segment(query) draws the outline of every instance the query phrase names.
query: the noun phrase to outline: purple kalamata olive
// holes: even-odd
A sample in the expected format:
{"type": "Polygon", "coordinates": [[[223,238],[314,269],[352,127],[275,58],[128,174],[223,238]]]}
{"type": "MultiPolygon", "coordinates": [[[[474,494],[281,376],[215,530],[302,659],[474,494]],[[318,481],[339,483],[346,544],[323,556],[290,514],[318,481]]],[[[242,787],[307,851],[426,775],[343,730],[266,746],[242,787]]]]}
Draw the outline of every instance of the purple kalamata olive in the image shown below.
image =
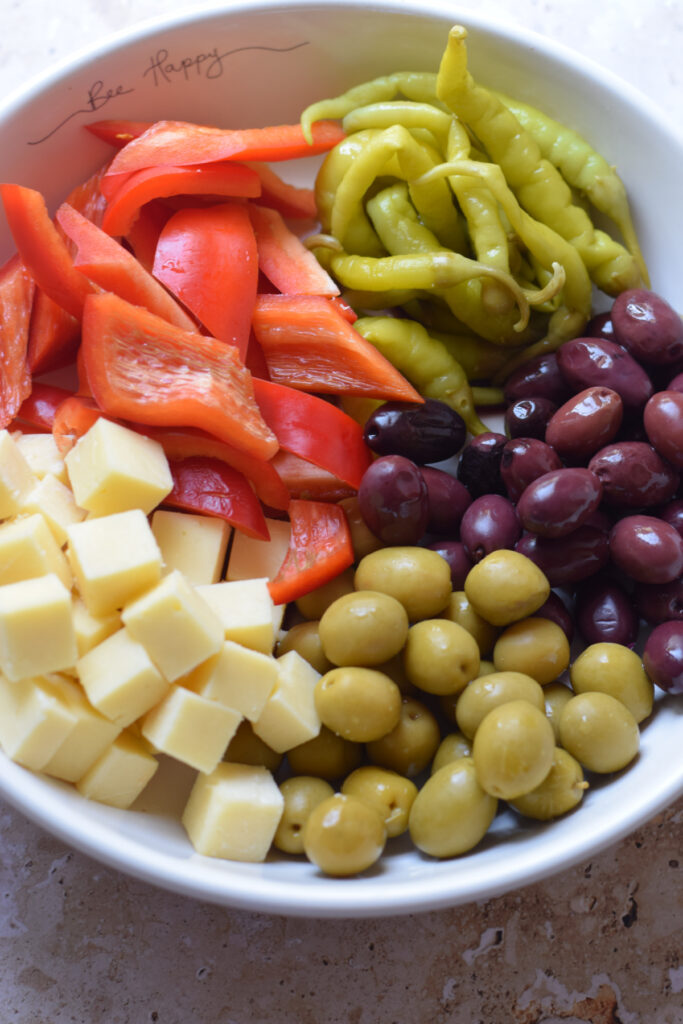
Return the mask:
{"type": "Polygon", "coordinates": [[[551,591],[545,603],[538,610],[534,612],[534,616],[546,618],[551,620],[563,630],[571,644],[574,634],[574,623],[572,615],[562,599],[556,592],[551,590],[551,591]]]}
{"type": "Polygon", "coordinates": [[[602,496],[602,485],[596,474],[583,467],[567,467],[553,470],[536,479],[525,490],[518,501],[517,509],[523,528],[544,537],[560,537],[571,533],[589,519],[599,506],[602,496]]]}
{"type": "Polygon", "coordinates": [[[678,314],[668,302],[654,292],[639,288],[622,292],[613,303],[611,314],[616,342],[626,348],[640,363],[656,365],[672,365],[683,358],[683,322],[678,314]]]}
{"type": "Polygon", "coordinates": [[[509,376],[504,387],[504,394],[506,403],[511,404],[520,399],[532,397],[542,397],[558,405],[564,402],[570,395],[570,391],[560,371],[555,353],[547,353],[533,358],[522,365],[509,376]]]}
{"type": "Polygon", "coordinates": [[[660,456],[649,443],[634,441],[623,441],[605,446],[590,459],[588,467],[600,479],[603,489],[603,498],[606,503],[621,508],[643,508],[650,507],[669,501],[675,495],[679,485],[679,471],[660,456]]]}
{"type": "Polygon", "coordinates": [[[669,620],[678,619],[683,620],[683,580],[680,576],[668,583],[658,584],[637,583],[634,588],[633,595],[634,602],[640,616],[650,624],[657,624],[669,620]]]}
{"type": "Polygon", "coordinates": [[[401,456],[390,455],[379,458],[368,467],[363,476],[358,492],[358,497],[360,512],[369,529],[387,545],[414,545],[421,539],[426,529],[429,514],[428,489],[419,467],[413,462],[401,456]]]}
{"type": "Polygon", "coordinates": [[[669,583],[683,572],[683,539],[674,528],[662,520],[650,515],[631,515],[619,520],[614,526],[609,536],[610,556],[615,565],[634,580],[643,583],[669,583]]]}
{"type": "Polygon", "coordinates": [[[508,497],[513,501],[517,501],[527,486],[540,476],[552,470],[562,468],[562,463],[555,450],[540,439],[524,437],[510,440],[504,447],[500,465],[501,476],[507,490],[508,497]]]}
{"type": "Polygon", "coordinates": [[[656,392],[648,401],[643,412],[643,423],[650,442],[660,455],[679,468],[683,468],[683,393],[674,390],[656,392]]]}
{"type": "Polygon", "coordinates": [[[592,386],[603,386],[616,391],[621,397],[625,411],[632,409],[641,409],[654,392],[653,384],[646,372],[626,349],[607,339],[586,337],[572,340],[562,345],[557,353],[558,364],[569,386],[576,392],[592,386]]]}
{"type": "Polygon", "coordinates": [[[464,447],[458,464],[457,477],[467,488],[474,499],[485,494],[505,494],[505,487],[500,476],[500,466],[503,450],[508,439],[505,435],[489,431],[473,437],[464,447]]]}
{"type": "Polygon", "coordinates": [[[605,387],[590,387],[580,392],[561,406],[549,421],[544,440],[553,447],[561,457],[575,462],[587,459],[614,438],[621,424],[623,413],[623,403],[617,392],[605,387]]]}
{"type": "Polygon", "coordinates": [[[490,494],[479,496],[465,511],[460,526],[460,537],[471,560],[475,564],[494,550],[513,548],[521,533],[520,521],[514,504],[508,499],[500,495],[490,494]]]}
{"type": "Polygon", "coordinates": [[[450,474],[437,468],[424,466],[421,470],[428,492],[429,516],[427,526],[427,532],[439,535],[457,535],[463,514],[472,501],[470,493],[462,483],[450,474]]]}
{"type": "Polygon", "coordinates": [[[588,581],[578,589],[575,606],[575,618],[577,626],[586,644],[611,642],[633,647],[638,636],[639,617],[632,600],[625,589],[615,579],[601,575],[588,581]]]}
{"type": "Polygon", "coordinates": [[[448,563],[451,573],[451,582],[453,590],[462,590],[467,576],[473,564],[467,553],[463,544],[459,541],[444,540],[428,544],[429,548],[439,553],[448,563]]]}
{"type": "Polygon", "coordinates": [[[661,518],[675,528],[679,534],[683,537],[683,499],[679,498],[667,503],[660,511],[661,518]]]}
{"type": "Polygon", "coordinates": [[[648,676],[657,686],[671,694],[683,694],[683,623],[678,620],[658,624],[652,631],[646,641],[643,653],[643,665],[648,676]]]}
{"type": "Polygon", "coordinates": [[[364,438],[367,445],[378,455],[399,454],[420,465],[442,461],[452,457],[460,451],[465,442],[467,430],[463,418],[445,402],[428,398],[422,403],[386,402],[369,415],[364,428],[364,438]]]}
{"type": "Polygon", "coordinates": [[[558,409],[557,404],[546,398],[538,396],[531,396],[520,399],[509,405],[505,412],[504,419],[506,432],[510,438],[525,437],[544,438],[548,422],[558,409]]]}
{"type": "Polygon", "coordinates": [[[614,332],[610,312],[604,312],[597,314],[591,318],[586,326],[585,331],[586,336],[598,338],[604,338],[611,341],[614,341],[614,332]]]}
{"type": "Polygon", "coordinates": [[[583,525],[563,538],[547,538],[529,533],[524,533],[515,546],[516,550],[530,558],[546,576],[552,587],[561,587],[581,582],[605,567],[609,559],[609,535],[604,531],[593,526],[583,525]]]}

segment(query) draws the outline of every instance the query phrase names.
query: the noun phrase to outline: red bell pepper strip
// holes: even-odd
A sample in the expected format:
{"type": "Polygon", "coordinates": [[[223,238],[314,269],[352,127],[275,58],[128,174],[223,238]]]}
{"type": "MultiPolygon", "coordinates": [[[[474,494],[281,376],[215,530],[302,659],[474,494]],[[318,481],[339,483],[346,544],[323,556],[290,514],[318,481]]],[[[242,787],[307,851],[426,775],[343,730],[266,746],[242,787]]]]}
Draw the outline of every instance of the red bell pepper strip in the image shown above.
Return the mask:
{"type": "Polygon", "coordinates": [[[329,472],[353,488],[358,489],[361,479],[371,460],[371,454],[363,439],[363,429],[357,422],[331,403],[313,395],[295,390],[274,382],[253,378],[254,393],[263,417],[276,436],[281,448],[298,456],[329,472]]]}
{"type": "Polygon", "coordinates": [[[77,186],[70,192],[65,201],[90,221],[100,226],[106,207],[106,199],[101,191],[101,182],[108,165],[105,165],[88,179],[77,186]]]}
{"type": "Polygon", "coordinates": [[[153,122],[109,119],[90,123],[85,126],[88,131],[101,140],[119,149],[124,146],[133,139],[138,137],[151,127],[153,122]]]}
{"type": "Polygon", "coordinates": [[[332,296],[330,301],[345,319],[352,324],[358,319],[358,316],[351,306],[340,296],[332,296]]]}
{"type": "Polygon", "coordinates": [[[257,243],[259,268],[278,290],[285,295],[314,295],[339,296],[339,288],[330,276],[318,262],[313,254],[289,228],[277,210],[251,203],[247,207],[257,243]]]}
{"type": "Polygon", "coordinates": [[[30,319],[35,284],[20,257],[15,255],[0,269],[0,428],[6,428],[14,418],[22,403],[31,392],[31,377],[27,356],[30,319]]]}
{"type": "Polygon", "coordinates": [[[0,191],[10,229],[22,260],[36,283],[54,302],[80,321],[86,297],[94,291],[93,285],[75,268],[66,243],[51,220],[42,194],[32,189],[14,184],[1,184],[0,191]]]}
{"type": "Polygon", "coordinates": [[[194,330],[194,323],[164,287],[149,274],[129,251],[67,204],[63,204],[57,211],[56,219],[59,226],[76,247],[77,253],[74,259],[74,266],[92,282],[106,291],[113,292],[132,304],[143,306],[151,312],[186,330],[194,330]]]}
{"type": "Polygon", "coordinates": [[[224,129],[177,121],[159,121],[116,153],[102,182],[102,190],[109,199],[120,183],[120,177],[144,168],[163,164],[175,166],[202,164],[231,159],[240,161],[273,162],[318,155],[333,147],[346,136],[339,124],[331,121],[319,121],[313,127],[313,144],[307,143],[300,125],[296,124],[244,129],[224,129]]]}
{"type": "Polygon", "coordinates": [[[36,287],[34,297],[29,331],[28,350],[28,361],[32,374],[37,375],[61,368],[73,362],[80,342],[80,323],[69,313],[57,304],[40,288],[36,287]]]}
{"type": "Polygon", "coordinates": [[[335,503],[356,493],[355,489],[349,486],[332,474],[289,452],[281,450],[276,453],[271,462],[292,498],[296,498],[329,502],[335,503]]]}
{"type": "Polygon", "coordinates": [[[261,505],[249,483],[243,475],[223,462],[201,457],[196,457],[169,463],[174,484],[171,491],[164,499],[163,504],[170,507],[223,519],[248,536],[263,540],[269,540],[270,536],[261,505]]]}
{"type": "Polygon", "coordinates": [[[321,502],[301,500],[291,501],[289,513],[292,528],[289,547],[283,563],[274,579],[268,585],[271,596],[275,604],[283,604],[293,601],[330,581],[351,565],[354,557],[349,527],[344,511],[337,505],[321,502]]]}
{"type": "Polygon", "coordinates": [[[272,380],[300,389],[319,393],[364,395],[389,400],[423,402],[421,396],[394,366],[369,342],[360,335],[334,305],[324,297],[307,296],[265,295],[258,297],[252,323],[254,332],[263,350],[272,380]]]}
{"type": "Polygon", "coordinates": [[[63,388],[39,382],[34,382],[31,393],[22,403],[17,412],[15,422],[29,426],[37,432],[51,432],[57,411],[67,398],[71,398],[71,392],[63,388]]]}
{"type": "Polygon", "coordinates": [[[112,236],[123,236],[127,235],[142,205],[155,199],[181,195],[205,195],[250,198],[257,198],[261,192],[261,182],[257,172],[238,162],[224,161],[217,163],[188,167],[159,166],[142,169],[130,175],[110,198],[102,220],[102,229],[112,236]]]}
{"type": "Polygon", "coordinates": [[[162,201],[152,201],[141,208],[137,217],[126,236],[126,241],[131,248],[138,262],[151,274],[153,270],[154,260],[159,236],[164,226],[172,215],[174,211],[162,201]]]}
{"type": "Polygon", "coordinates": [[[248,164],[258,174],[261,181],[261,191],[260,204],[278,210],[283,217],[294,219],[309,219],[314,220],[318,217],[314,190],[312,188],[296,186],[285,181],[271,168],[267,164],[253,162],[248,164]]]}
{"type": "Polygon", "coordinates": [[[62,454],[66,454],[100,417],[102,413],[93,399],[87,397],[75,395],[69,395],[56,408],[52,424],[52,433],[57,447],[62,454]]]}
{"type": "Polygon", "coordinates": [[[245,205],[235,201],[205,208],[181,209],[173,215],[162,230],[158,240],[153,273],[198,319],[213,337],[235,346],[242,361],[246,353],[258,281],[258,258],[255,237],[245,205]]]}
{"type": "Polygon", "coordinates": [[[186,426],[197,427],[255,457],[268,460],[278,448],[278,441],[263,419],[255,400],[251,375],[240,361],[235,349],[215,339],[178,328],[140,307],[135,306],[110,293],[89,296],[85,304],[82,335],[82,349],[88,381],[96,402],[105,414],[152,426],[186,426]]]}

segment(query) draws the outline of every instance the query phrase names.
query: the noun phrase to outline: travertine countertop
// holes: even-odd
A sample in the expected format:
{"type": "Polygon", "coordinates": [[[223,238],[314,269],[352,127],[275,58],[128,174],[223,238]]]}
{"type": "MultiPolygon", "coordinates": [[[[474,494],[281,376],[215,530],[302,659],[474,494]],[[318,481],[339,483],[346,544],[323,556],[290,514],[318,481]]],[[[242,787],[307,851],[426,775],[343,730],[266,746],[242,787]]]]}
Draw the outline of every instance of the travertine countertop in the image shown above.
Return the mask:
{"type": "MultiPolygon", "coordinates": [[[[486,902],[408,918],[354,922],[288,919],[215,908],[155,889],[103,867],[54,839],[0,802],[0,1024],[263,1024],[506,1024],[683,1024],[683,801],[612,848],[555,878],[486,902]]],[[[683,126],[683,8],[679,0],[463,0],[458,5],[521,23],[581,51],[632,82],[683,126]]],[[[0,88],[6,93],[61,58],[118,30],[182,5],[169,0],[69,0],[13,0],[4,4],[0,54],[0,88]]]]}

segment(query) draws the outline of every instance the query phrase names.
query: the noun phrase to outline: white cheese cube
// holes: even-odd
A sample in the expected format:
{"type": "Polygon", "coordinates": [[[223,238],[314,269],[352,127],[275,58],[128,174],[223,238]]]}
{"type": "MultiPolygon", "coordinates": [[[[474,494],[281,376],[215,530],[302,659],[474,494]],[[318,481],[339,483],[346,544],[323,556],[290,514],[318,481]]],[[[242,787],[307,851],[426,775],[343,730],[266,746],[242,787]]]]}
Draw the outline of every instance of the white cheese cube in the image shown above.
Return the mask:
{"type": "Polygon", "coordinates": [[[49,474],[55,477],[65,485],[69,482],[63,458],[51,433],[17,433],[13,438],[18,449],[26,461],[33,474],[39,479],[49,474]]]}
{"type": "Polygon", "coordinates": [[[152,662],[144,647],[131,637],[126,629],[121,629],[108,637],[78,660],[76,667],[80,681],[84,688],[91,704],[109,719],[124,728],[158,704],[167,693],[170,685],[152,662]]]}
{"type": "Polygon", "coordinates": [[[35,485],[36,477],[8,431],[4,428],[0,433],[0,520],[18,513],[21,501],[35,485]]]}
{"type": "Polygon", "coordinates": [[[77,648],[73,623],[71,598],[70,593],[54,573],[41,577],[0,586],[0,668],[11,681],[63,670],[74,666],[77,659],[77,648]]]}
{"type": "Polygon", "coordinates": [[[73,582],[73,576],[66,557],[43,516],[38,513],[15,519],[0,525],[0,585],[7,584],[55,573],[67,589],[71,589],[73,582]]]}
{"type": "Polygon", "coordinates": [[[146,517],[140,509],[84,521],[68,528],[68,554],[79,592],[92,615],[105,615],[119,608],[159,581],[161,574],[161,554],[146,517]]]}
{"type": "Polygon", "coordinates": [[[182,684],[203,696],[239,711],[249,720],[254,721],[260,716],[266,701],[275,687],[278,676],[277,662],[274,657],[250,649],[232,641],[225,641],[219,652],[201,664],[188,676],[181,680],[182,684]]]}
{"type": "Polygon", "coordinates": [[[233,539],[225,579],[230,581],[263,578],[271,580],[277,575],[289,547],[291,528],[289,521],[267,518],[266,521],[270,536],[268,541],[250,537],[240,531],[236,531],[233,539]]]}
{"type": "Polygon", "coordinates": [[[140,509],[146,513],[151,512],[172,489],[173,482],[167,459],[161,444],[123,426],[101,417],[79,440],[64,459],[75,498],[79,506],[98,515],[107,515],[132,509],[140,509]]]}
{"type": "Polygon", "coordinates": [[[76,723],[52,757],[46,762],[42,769],[47,774],[71,782],[76,782],[112,743],[120,732],[120,727],[108,720],[91,706],[80,686],[73,680],[54,675],[43,680],[42,684],[46,691],[53,694],[73,715],[76,723]]]}
{"type": "Polygon", "coordinates": [[[41,679],[27,679],[13,683],[0,674],[0,745],[9,758],[34,771],[40,771],[55,754],[76,724],[76,719],[72,712],[52,691],[45,687],[41,679]]]}
{"type": "Polygon", "coordinates": [[[21,513],[41,513],[60,548],[67,542],[67,528],[75,523],[81,522],[87,513],[77,505],[70,489],[51,474],[46,474],[21,502],[21,513]]]}
{"type": "Polygon", "coordinates": [[[213,610],[223,626],[225,639],[232,640],[252,649],[266,653],[272,653],[275,641],[274,605],[267,586],[267,579],[261,578],[241,581],[220,582],[215,584],[196,587],[197,591],[213,610]]]}
{"type": "Polygon", "coordinates": [[[195,849],[202,855],[246,862],[263,862],[267,856],[284,808],[284,799],[270,772],[262,767],[228,763],[221,763],[210,775],[198,775],[184,810],[182,822],[195,849]]]}
{"type": "Polygon", "coordinates": [[[168,680],[173,682],[219,650],[223,641],[223,629],[216,615],[180,572],[176,570],[160,580],[154,587],[123,608],[122,619],[130,634],[144,646],[152,660],[168,680]]]}
{"type": "Polygon", "coordinates": [[[122,732],[77,782],[76,787],[84,797],[118,808],[125,809],[132,805],[158,769],[158,761],[149,751],[146,743],[129,732],[122,732]]]}
{"type": "Polygon", "coordinates": [[[290,651],[276,659],[278,676],[275,688],[265,704],[260,716],[253,725],[254,732],[270,747],[278,753],[282,753],[318,735],[322,725],[314,703],[314,690],[320,674],[295,651],[290,651]]]}
{"type": "Polygon", "coordinates": [[[220,580],[228,544],[232,531],[230,525],[223,519],[168,510],[159,509],[154,512],[151,522],[152,531],[161,550],[165,571],[180,570],[191,585],[214,584],[220,580]]]}
{"type": "Polygon", "coordinates": [[[76,595],[73,600],[73,620],[79,657],[81,657],[108,637],[121,628],[121,616],[117,610],[103,615],[97,616],[90,613],[82,599],[76,595]]]}
{"type": "Polygon", "coordinates": [[[221,759],[242,718],[240,713],[209,700],[181,687],[173,687],[164,700],[147,714],[142,723],[142,735],[159,751],[169,755],[201,772],[211,772],[221,759]]]}

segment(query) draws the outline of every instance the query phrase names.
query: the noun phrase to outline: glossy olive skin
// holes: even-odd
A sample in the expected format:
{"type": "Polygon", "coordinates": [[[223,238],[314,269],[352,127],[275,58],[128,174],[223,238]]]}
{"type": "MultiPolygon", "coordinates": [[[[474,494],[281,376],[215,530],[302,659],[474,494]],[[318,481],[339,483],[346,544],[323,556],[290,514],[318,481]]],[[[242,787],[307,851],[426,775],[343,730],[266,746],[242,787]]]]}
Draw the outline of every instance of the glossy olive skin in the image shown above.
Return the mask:
{"type": "Polygon", "coordinates": [[[580,582],[605,567],[609,559],[609,536],[604,530],[585,524],[563,538],[543,538],[530,533],[524,534],[516,546],[516,550],[532,560],[544,574],[552,587],[560,587],[580,582]]]}
{"type": "Polygon", "coordinates": [[[333,665],[376,666],[390,659],[401,650],[405,642],[409,626],[407,613],[400,601],[390,595],[375,590],[359,589],[341,596],[328,607],[317,624],[323,653],[333,665]]]}
{"type": "Polygon", "coordinates": [[[506,409],[504,418],[506,433],[512,439],[520,437],[529,437],[543,439],[549,422],[558,409],[558,405],[546,398],[538,396],[530,396],[530,397],[518,399],[506,409]]]}
{"type": "Polygon", "coordinates": [[[656,517],[645,515],[631,515],[623,518],[616,523],[609,536],[610,557],[617,566],[634,580],[644,583],[669,583],[683,573],[683,539],[673,527],[656,517]]]}
{"type": "Polygon", "coordinates": [[[423,702],[411,697],[403,697],[401,715],[398,725],[389,733],[380,739],[367,744],[366,749],[370,762],[395,771],[409,778],[413,778],[421,774],[432,761],[440,742],[440,730],[435,716],[423,702]]]}
{"type": "Polygon", "coordinates": [[[401,456],[388,455],[375,460],[364,473],[358,491],[359,508],[368,528],[385,544],[413,544],[420,540],[426,529],[429,516],[428,494],[427,485],[419,468],[414,462],[401,456]]]}
{"type": "Polygon", "coordinates": [[[526,619],[508,626],[497,639],[493,652],[493,660],[497,671],[509,671],[525,673],[544,685],[556,679],[569,666],[570,656],[570,648],[566,635],[560,626],[548,619],[531,615],[526,619]]]}
{"type": "Polygon", "coordinates": [[[488,555],[472,568],[465,581],[464,589],[468,599],[478,613],[494,626],[505,626],[535,612],[548,598],[550,587],[548,580],[532,561],[519,552],[502,549],[488,555]]]}
{"type": "Polygon", "coordinates": [[[382,817],[389,839],[407,831],[410,810],[418,791],[416,786],[410,779],[390,770],[370,765],[364,765],[349,774],[342,784],[341,792],[346,795],[352,795],[369,804],[382,817]]]}
{"type": "Polygon", "coordinates": [[[606,774],[621,770],[635,758],[639,748],[639,731],[634,716],[623,703],[609,694],[597,692],[586,692],[572,697],[563,708],[559,724],[561,745],[585,768],[596,773],[606,774]]]}
{"type": "Polygon", "coordinates": [[[577,392],[591,386],[602,386],[612,389],[619,394],[626,409],[641,409],[653,393],[654,388],[649,376],[636,360],[621,346],[604,338],[584,337],[565,342],[557,352],[558,363],[563,376],[573,391],[577,392]]]}
{"type": "Polygon", "coordinates": [[[409,680],[420,689],[430,694],[445,695],[459,692],[478,674],[480,662],[479,648],[476,640],[464,627],[448,618],[422,620],[410,627],[403,652],[404,664],[409,680]]]}
{"type": "Polygon", "coordinates": [[[504,446],[500,466],[500,473],[510,500],[517,501],[527,486],[539,477],[551,471],[562,467],[562,462],[555,450],[538,438],[520,437],[511,440],[504,446]]]}
{"type": "Polygon", "coordinates": [[[571,644],[574,636],[574,623],[572,615],[561,597],[555,591],[551,591],[546,602],[534,613],[538,617],[548,618],[562,629],[571,644]]]}
{"type": "Polygon", "coordinates": [[[519,499],[517,509],[523,528],[544,537],[562,537],[572,532],[587,521],[600,504],[602,497],[602,485],[600,479],[591,470],[581,467],[568,467],[550,471],[529,484],[519,499]]]}
{"type": "Polygon", "coordinates": [[[447,606],[451,592],[451,576],[449,564],[435,551],[415,546],[394,546],[381,549],[364,557],[356,568],[355,585],[358,590],[367,589],[376,590],[394,597],[403,605],[411,622],[438,615],[447,606]]]}
{"type": "Polygon", "coordinates": [[[458,453],[464,444],[467,432],[463,419],[457,412],[443,402],[435,399],[428,398],[422,403],[386,402],[369,416],[364,429],[364,441],[378,455],[399,454],[420,465],[438,462],[450,458],[458,453]]]}
{"type": "Polygon", "coordinates": [[[545,714],[527,701],[515,700],[503,704],[488,713],[479,726],[474,738],[472,755],[478,780],[483,789],[493,796],[508,800],[515,799],[531,791],[541,784],[551,769],[555,748],[555,739],[552,727],[545,714]]]}
{"type": "Polygon", "coordinates": [[[456,722],[459,729],[465,737],[472,740],[485,716],[493,709],[512,700],[526,700],[540,711],[545,710],[543,690],[539,682],[525,672],[509,671],[497,671],[477,677],[461,693],[456,705],[456,722]]]}
{"type": "Polygon", "coordinates": [[[589,460],[588,467],[599,479],[602,485],[604,499],[607,504],[623,508],[642,508],[654,506],[669,501],[677,491],[679,480],[679,471],[661,457],[651,444],[640,441],[615,442],[602,448],[589,460]]]}
{"type": "Polygon", "coordinates": [[[332,664],[324,653],[320,637],[318,620],[294,624],[277,643],[276,652],[277,656],[281,656],[289,651],[294,650],[318,671],[321,675],[331,668],[332,664]]]}
{"type": "Polygon", "coordinates": [[[563,749],[557,746],[550,771],[539,787],[509,803],[519,813],[534,820],[547,821],[559,817],[576,807],[581,801],[587,788],[579,762],[563,749]]]}
{"type": "Polygon", "coordinates": [[[654,628],[646,641],[643,656],[645,670],[655,684],[668,693],[683,694],[683,623],[679,621],[667,621],[654,628]]]}
{"type": "Polygon", "coordinates": [[[460,731],[455,731],[447,734],[442,740],[437,750],[432,763],[431,770],[431,774],[435,774],[439,770],[446,765],[451,764],[463,757],[471,757],[471,740],[466,737],[460,731]]]}
{"type": "Polygon", "coordinates": [[[464,757],[442,767],[430,777],[421,789],[412,806],[409,821],[410,838],[422,852],[435,857],[453,857],[469,851],[479,843],[490,827],[497,810],[497,799],[485,792],[478,782],[472,758],[464,757]]]}
{"type": "Polygon", "coordinates": [[[430,543],[427,548],[438,553],[448,564],[451,576],[451,585],[454,590],[462,589],[467,575],[474,564],[461,541],[444,540],[430,543]]]}
{"type": "Polygon", "coordinates": [[[560,369],[556,353],[550,353],[534,357],[525,363],[509,376],[504,387],[505,402],[509,404],[525,398],[542,397],[560,406],[570,395],[570,391],[560,369]]]}
{"type": "Polygon", "coordinates": [[[442,614],[446,618],[460,625],[473,637],[478,646],[481,658],[487,657],[491,652],[496,639],[499,634],[498,628],[492,625],[476,612],[469,601],[464,590],[454,590],[447,607],[442,614]]]}
{"type": "Polygon", "coordinates": [[[556,742],[559,742],[559,722],[563,708],[568,701],[574,696],[573,692],[569,687],[558,681],[554,681],[543,687],[543,695],[545,703],[545,710],[546,716],[550,722],[555,735],[556,742]]]}
{"type": "Polygon", "coordinates": [[[621,425],[623,414],[623,403],[617,392],[605,387],[589,387],[578,393],[561,406],[549,421],[545,434],[545,441],[555,449],[561,457],[575,462],[587,459],[615,437],[621,425]]]}
{"type": "Polygon", "coordinates": [[[609,311],[594,315],[588,322],[585,329],[585,335],[589,337],[606,339],[610,341],[614,341],[614,330],[609,311]]]}
{"type": "Polygon", "coordinates": [[[362,748],[359,744],[344,738],[323,725],[317,736],[287,751],[287,757],[289,768],[295,775],[320,778],[331,782],[343,777],[358,766],[362,759],[362,748]]]}
{"type": "Polygon", "coordinates": [[[300,854],[304,853],[303,834],[305,825],[313,809],[324,800],[334,795],[334,791],[331,785],[321,778],[297,775],[284,779],[279,788],[284,798],[283,814],[273,839],[273,844],[277,850],[290,854],[300,854]]]}
{"type": "Polygon", "coordinates": [[[317,681],[314,692],[315,707],[322,723],[339,736],[355,743],[364,743],[379,739],[389,733],[397,724],[401,716],[402,697],[398,686],[385,674],[375,670],[356,666],[345,666],[332,669],[317,681]]]}
{"type": "Polygon", "coordinates": [[[465,445],[458,464],[457,477],[467,488],[473,499],[485,494],[505,494],[505,487],[500,476],[500,466],[503,450],[508,440],[506,435],[490,431],[474,437],[465,445]]]}
{"type": "Polygon", "coordinates": [[[575,616],[578,629],[587,644],[602,642],[612,642],[629,646],[634,645],[638,634],[639,618],[630,595],[617,581],[608,576],[599,576],[593,578],[578,589],[575,601],[575,616]]]}
{"type": "Polygon", "coordinates": [[[466,487],[452,475],[442,470],[427,466],[420,469],[428,490],[428,511],[427,532],[438,535],[452,536],[456,535],[465,511],[472,502],[472,498],[466,487]]]}
{"type": "Polygon", "coordinates": [[[612,642],[592,643],[582,651],[574,661],[570,670],[570,682],[575,693],[598,692],[610,694],[626,706],[638,724],[652,713],[654,695],[652,682],[647,675],[640,657],[637,653],[621,644],[612,642]]]}
{"type": "Polygon", "coordinates": [[[504,548],[513,548],[521,533],[521,525],[516,507],[509,499],[498,494],[480,496],[471,503],[463,515],[460,527],[460,538],[471,561],[475,564],[492,551],[504,548]]]}
{"type": "Polygon", "coordinates": [[[611,317],[616,341],[627,349],[640,363],[670,366],[683,358],[683,322],[677,312],[661,297],[654,292],[640,288],[625,291],[616,298],[611,308],[611,317]]]}
{"type": "Polygon", "coordinates": [[[386,830],[379,814],[370,806],[353,795],[335,794],[316,805],[308,816],[303,832],[303,846],[306,857],[327,875],[342,877],[357,874],[371,867],[381,857],[386,841],[386,830]]]}
{"type": "Polygon", "coordinates": [[[679,577],[669,583],[657,584],[636,583],[633,593],[633,598],[638,614],[651,625],[656,625],[671,620],[683,620],[683,578],[679,577]]]}
{"type": "Polygon", "coordinates": [[[337,575],[327,583],[303,596],[297,599],[295,603],[297,609],[306,620],[319,620],[329,606],[340,596],[351,593],[354,589],[353,578],[353,569],[349,568],[337,575]]]}
{"type": "Polygon", "coordinates": [[[671,525],[683,536],[683,499],[678,498],[667,503],[660,511],[660,515],[662,519],[671,525]]]}
{"type": "Polygon", "coordinates": [[[643,422],[649,439],[653,446],[661,455],[678,468],[683,468],[683,394],[675,390],[665,390],[654,394],[646,404],[643,415],[643,422]]]}

